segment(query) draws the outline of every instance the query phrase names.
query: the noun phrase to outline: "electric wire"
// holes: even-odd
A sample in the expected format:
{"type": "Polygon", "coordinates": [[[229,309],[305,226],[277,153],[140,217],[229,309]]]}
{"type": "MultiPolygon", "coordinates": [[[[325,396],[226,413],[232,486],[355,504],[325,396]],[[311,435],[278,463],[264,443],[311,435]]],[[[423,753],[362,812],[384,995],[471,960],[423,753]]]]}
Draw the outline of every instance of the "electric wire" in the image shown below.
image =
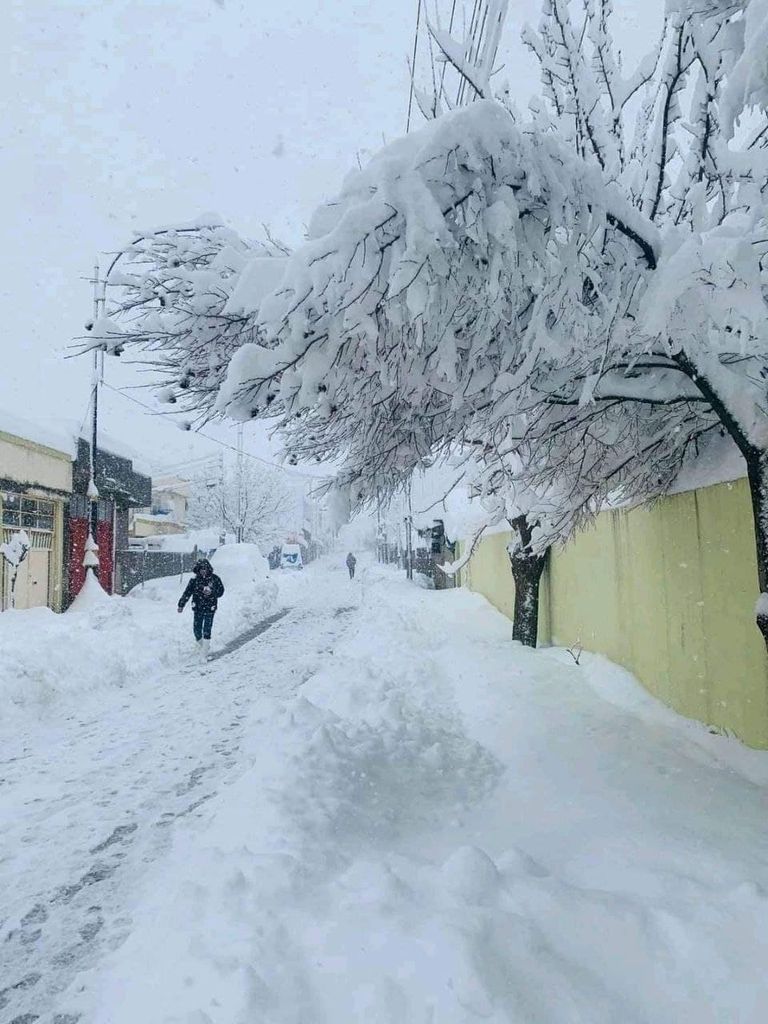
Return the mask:
{"type": "MultiPolygon", "coordinates": [[[[272,462],[259,456],[243,451],[243,456],[260,463],[268,467],[285,473],[291,476],[299,476],[318,483],[323,479],[313,474],[272,462]]],[[[104,381],[103,386],[118,395],[155,415],[161,415],[153,407],[118,388],[104,381]]],[[[196,430],[195,433],[217,445],[238,454],[238,448],[200,430],[196,430]]]]}

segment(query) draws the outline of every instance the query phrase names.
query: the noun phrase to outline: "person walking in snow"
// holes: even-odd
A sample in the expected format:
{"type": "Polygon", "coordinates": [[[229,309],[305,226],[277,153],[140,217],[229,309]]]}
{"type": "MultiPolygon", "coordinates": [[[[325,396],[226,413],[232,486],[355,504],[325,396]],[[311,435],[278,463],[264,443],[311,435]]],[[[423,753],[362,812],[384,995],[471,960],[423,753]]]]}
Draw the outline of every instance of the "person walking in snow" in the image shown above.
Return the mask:
{"type": "Polygon", "coordinates": [[[350,579],[353,579],[355,575],[356,561],[354,554],[350,552],[346,558],[346,563],[349,573],[350,579]]]}
{"type": "Polygon", "coordinates": [[[219,576],[214,573],[210,563],[206,558],[197,561],[193,569],[193,574],[178,603],[178,613],[182,612],[191,597],[193,613],[193,630],[195,639],[203,653],[207,656],[209,652],[213,622],[219,599],[224,593],[224,586],[219,576]]]}

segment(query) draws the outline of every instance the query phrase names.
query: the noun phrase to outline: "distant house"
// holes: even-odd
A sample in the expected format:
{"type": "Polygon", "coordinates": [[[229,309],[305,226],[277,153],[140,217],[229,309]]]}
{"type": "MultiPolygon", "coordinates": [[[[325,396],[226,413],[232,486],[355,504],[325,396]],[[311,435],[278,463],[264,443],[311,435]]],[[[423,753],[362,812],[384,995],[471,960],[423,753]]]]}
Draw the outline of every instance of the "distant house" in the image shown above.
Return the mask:
{"type": "Polygon", "coordinates": [[[131,513],[129,532],[131,540],[135,541],[158,536],[185,533],[189,498],[189,482],[179,477],[167,476],[157,478],[153,481],[150,504],[131,513]]]}
{"type": "MultiPolygon", "coordinates": [[[[24,532],[29,539],[30,548],[16,575],[15,590],[15,606],[20,609],[47,606],[60,612],[66,602],[65,543],[67,515],[72,489],[72,455],[65,441],[34,430],[28,431],[25,424],[2,417],[0,421],[0,543],[9,543],[15,535],[24,532]]],[[[0,556],[0,612],[11,606],[11,565],[0,556]]]]}

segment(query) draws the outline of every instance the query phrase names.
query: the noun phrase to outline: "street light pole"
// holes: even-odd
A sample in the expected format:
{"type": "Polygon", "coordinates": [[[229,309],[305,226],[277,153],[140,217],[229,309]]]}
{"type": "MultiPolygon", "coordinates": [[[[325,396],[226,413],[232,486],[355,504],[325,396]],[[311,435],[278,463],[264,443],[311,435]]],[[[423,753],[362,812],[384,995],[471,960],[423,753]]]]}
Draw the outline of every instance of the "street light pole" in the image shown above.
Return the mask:
{"type": "Polygon", "coordinates": [[[223,452],[219,452],[219,479],[221,516],[220,535],[220,545],[226,544],[227,519],[227,511],[225,468],[223,452]]]}
{"type": "Polygon", "coordinates": [[[237,518],[236,537],[237,543],[242,543],[244,534],[243,521],[243,424],[239,422],[237,432],[237,518]]]}
{"type": "Polygon", "coordinates": [[[407,506],[406,529],[407,563],[407,578],[413,580],[413,540],[412,536],[413,528],[412,498],[411,484],[409,480],[407,487],[407,506]]]}
{"type": "MultiPolygon", "coordinates": [[[[90,477],[87,490],[87,496],[90,502],[89,533],[85,546],[83,565],[87,570],[91,568],[98,579],[99,553],[96,539],[98,531],[98,506],[99,492],[95,482],[95,474],[98,428],[98,400],[100,369],[99,349],[95,347],[93,353],[92,386],[91,404],[92,412],[90,455],[90,477]]],[[[94,328],[99,319],[101,297],[99,293],[99,265],[97,259],[94,265],[93,292],[93,308],[94,328]]]]}

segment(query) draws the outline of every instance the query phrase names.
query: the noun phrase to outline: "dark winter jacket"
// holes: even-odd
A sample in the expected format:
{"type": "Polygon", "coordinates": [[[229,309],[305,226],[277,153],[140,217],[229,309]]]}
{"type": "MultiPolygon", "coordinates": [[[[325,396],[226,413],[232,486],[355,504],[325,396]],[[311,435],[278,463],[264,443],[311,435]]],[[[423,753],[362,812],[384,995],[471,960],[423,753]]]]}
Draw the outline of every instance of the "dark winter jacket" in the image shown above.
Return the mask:
{"type": "Polygon", "coordinates": [[[193,609],[215,611],[217,607],[217,601],[224,593],[224,587],[220,577],[214,574],[205,577],[196,574],[189,582],[179,602],[179,608],[183,608],[191,597],[193,609]],[[204,594],[205,588],[210,588],[210,594],[204,594]]]}
{"type": "Polygon", "coordinates": [[[346,559],[346,564],[348,568],[353,568],[356,564],[356,559],[354,555],[350,553],[346,559]]]}

